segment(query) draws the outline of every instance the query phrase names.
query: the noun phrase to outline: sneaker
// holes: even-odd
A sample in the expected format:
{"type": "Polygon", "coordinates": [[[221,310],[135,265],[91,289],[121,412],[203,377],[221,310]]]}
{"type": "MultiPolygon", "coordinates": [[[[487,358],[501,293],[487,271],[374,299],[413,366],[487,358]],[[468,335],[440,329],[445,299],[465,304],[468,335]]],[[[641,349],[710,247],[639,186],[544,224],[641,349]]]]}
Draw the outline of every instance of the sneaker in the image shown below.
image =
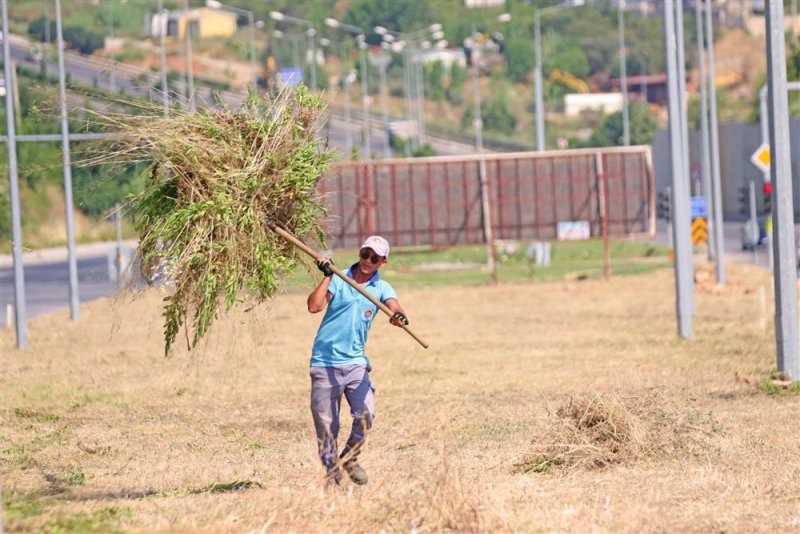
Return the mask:
{"type": "Polygon", "coordinates": [[[355,461],[352,461],[345,464],[345,468],[350,478],[355,484],[360,485],[365,485],[368,481],[368,476],[366,470],[362,467],[355,461]]]}

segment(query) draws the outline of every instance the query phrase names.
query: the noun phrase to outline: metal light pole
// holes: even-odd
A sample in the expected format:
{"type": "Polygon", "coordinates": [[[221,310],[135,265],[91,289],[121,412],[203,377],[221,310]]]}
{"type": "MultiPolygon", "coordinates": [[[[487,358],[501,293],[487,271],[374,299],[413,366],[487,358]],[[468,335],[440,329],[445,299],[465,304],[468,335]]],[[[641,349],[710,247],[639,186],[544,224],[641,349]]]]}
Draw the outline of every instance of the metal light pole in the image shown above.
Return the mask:
{"type": "MultiPolygon", "coordinates": [[[[682,143],[682,170],[689,196],[691,196],[689,135],[688,124],[688,108],[686,94],[686,74],[683,0],[675,1],[675,29],[677,52],[678,86],[678,92],[680,116],[680,132],[682,143]]],[[[691,313],[694,314],[695,306],[694,291],[689,292],[691,307],[691,313]]],[[[692,250],[691,240],[687,238],[689,245],[689,254],[692,250]]],[[[690,266],[693,272],[692,259],[689,255],[690,266]]]]}
{"type": "MultiPolygon", "coordinates": [[[[186,59],[187,63],[186,67],[188,79],[188,98],[189,106],[192,111],[196,111],[196,105],[195,88],[193,70],[192,44],[191,33],[188,27],[185,30],[185,35],[186,59]]],[[[185,5],[188,10],[188,0],[185,0],[185,5]]]]}
{"type": "Polygon", "coordinates": [[[688,177],[685,173],[682,153],[684,146],[681,134],[682,125],[680,115],[679,85],[678,81],[679,73],[677,66],[677,50],[674,7],[668,2],[664,2],[664,34],[667,71],[670,148],[672,167],[672,185],[673,215],[672,219],[675,248],[676,309],[679,336],[683,338],[692,338],[693,283],[689,217],[689,202],[688,177]]]}
{"type": "Polygon", "coordinates": [[[541,43],[540,14],[541,10],[537,10],[535,14],[535,28],[534,32],[535,48],[535,70],[534,74],[535,94],[536,150],[540,152],[545,150],[544,111],[543,107],[542,66],[541,43]]]}
{"type": "Polygon", "coordinates": [[[724,262],[725,250],[724,252],[723,213],[720,171],[718,128],[718,120],[715,75],[714,42],[711,2],[706,4],[705,14],[707,47],[708,73],[710,128],[710,157],[712,176],[712,193],[714,221],[712,227],[715,234],[714,238],[716,259],[716,275],[718,284],[724,285],[726,281],[724,262]]]}
{"type": "Polygon", "coordinates": [[[345,131],[346,153],[348,160],[352,157],[352,129],[350,106],[351,106],[350,95],[351,71],[350,73],[349,62],[345,60],[348,56],[346,43],[342,42],[334,42],[326,38],[321,38],[319,42],[322,47],[334,45],[338,45],[340,50],[340,71],[340,75],[344,89],[344,97],[345,131]]]}
{"type": "Polygon", "coordinates": [[[701,2],[696,2],[695,7],[696,39],[698,48],[698,60],[700,84],[700,117],[702,157],[702,172],[703,194],[706,200],[707,216],[709,228],[709,240],[707,250],[707,257],[710,262],[715,258],[714,249],[715,239],[713,219],[712,198],[712,185],[709,146],[709,134],[706,84],[704,35],[701,2]]]}
{"type": "Polygon", "coordinates": [[[624,146],[630,146],[629,112],[626,67],[626,53],[624,31],[625,31],[624,22],[624,17],[625,1],[621,0],[618,10],[619,43],[621,86],[623,105],[622,113],[623,119],[623,142],[624,146]]]}
{"type": "MultiPolygon", "coordinates": [[[[481,203],[483,215],[483,226],[487,252],[487,265],[490,275],[491,284],[497,284],[497,274],[494,241],[492,232],[488,182],[485,159],[481,158],[479,162],[479,174],[481,203]]],[[[474,124],[476,140],[476,151],[479,155],[483,153],[481,107],[477,45],[472,48],[472,63],[475,113],[474,124]]],[[[472,30],[473,40],[476,33],[474,25],[472,30]]]]}
{"type": "MultiPolygon", "coordinates": [[[[113,0],[109,3],[110,7],[109,25],[109,40],[112,40],[114,35],[113,26],[113,9],[114,5],[113,0]]],[[[113,93],[115,90],[115,83],[114,66],[109,71],[109,79],[110,89],[113,93]]],[[[112,53],[111,57],[112,63],[115,61],[115,57],[112,53]]]]}
{"type": "MultiPolygon", "coordinates": [[[[438,40],[444,37],[441,23],[436,23],[415,32],[405,33],[391,31],[381,26],[375,26],[374,31],[386,41],[392,44],[392,51],[403,52],[404,94],[406,109],[406,119],[410,121],[416,120],[418,135],[416,139],[411,139],[415,149],[424,144],[426,134],[424,100],[424,63],[419,50],[429,48],[431,45],[428,39],[438,40]],[[412,99],[416,99],[416,119],[414,108],[415,104],[412,99]]],[[[410,143],[406,143],[406,156],[409,157],[411,148],[410,143]]],[[[436,46],[446,46],[446,41],[439,41],[436,46]]]]}
{"type": "Polygon", "coordinates": [[[310,75],[311,91],[317,92],[316,67],[316,60],[315,37],[316,31],[311,22],[306,20],[289,16],[277,11],[270,11],[270,17],[274,20],[280,22],[285,22],[303,26],[307,28],[306,33],[308,37],[308,48],[310,55],[310,75]]]}
{"type": "Polygon", "coordinates": [[[380,78],[380,88],[382,115],[382,120],[384,132],[384,158],[387,159],[391,158],[392,154],[389,127],[388,104],[387,73],[387,68],[391,60],[390,54],[387,50],[391,45],[385,42],[381,44],[384,52],[374,57],[379,68],[380,78]]]}
{"type": "MultiPolygon", "coordinates": [[[[14,98],[13,92],[16,88],[9,82],[6,87],[5,106],[6,104],[7,142],[9,173],[11,211],[15,307],[14,311],[15,315],[16,345],[18,349],[26,349],[28,344],[27,334],[24,274],[22,259],[22,241],[21,218],[16,146],[15,117],[13,104],[14,98]]],[[[7,0],[2,0],[2,10],[3,38],[2,42],[5,80],[11,80],[11,69],[12,65],[10,51],[7,0]]]]}
{"type": "Polygon", "coordinates": [[[366,57],[366,44],[365,40],[366,36],[364,30],[358,27],[342,23],[335,19],[326,17],[325,22],[327,26],[351,33],[356,36],[356,41],[360,50],[361,58],[362,98],[364,132],[363,139],[363,150],[362,159],[370,159],[370,124],[369,122],[368,87],[366,57]]]}
{"type": "Polygon", "coordinates": [[[416,90],[417,106],[417,117],[419,136],[419,145],[421,149],[425,144],[425,122],[424,99],[424,59],[422,54],[422,50],[427,50],[430,46],[430,42],[424,40],[419,46],[414,57],[416,90]]]}
{"type": "Polygon", "coordinates": [[[79,305],[78,282],[73,214],[74,207],[73,200],[69,133],[66,94],[66,79],[63,49],[64,45],[61,15],[61,0],[55,0],[56,12],[57,48],[59,72],[59,85],[61,120],[61,129],[63,164],[65,198],[68,256],[70,311],[71,319],[76,322],[79,318],[79,305]]]}
{"type": "Polygon", "coordinates": [[[159,37],[160,59],[160,69],[161,73],[163,113],[165,117],[169,115],[169,94],[166,63],[165,36],[167,29],[167,13],[163,8],[163,0],[158,0],[157,6],[158,14],[158,27],[159,37]]]}
{"type": "Polygon", "coordinates": [[[796,251],[793,224],[793,201],[791,163],[791,150],[788,119],[789,115],[784,30],[783,1],[766,2],[766,18],[768,83],[771,160],[770,173],[773,185],[774,257],[775,318],[778,370],[787,373],[792,381],[800,381],[800,327],[798,323],[797,276],[796,251]]]}
{"type": "MultiPolygon", "coordinates": [[[[545,14],[568,8],[572,6],[556,5],[541,9],[537,9],[534,14],[534,31],[535,63],[534,77],[535,89],[536,141],[536,151],[545,151],[545,130],[544,115],[543,94],[541,40],[541,16],[545,14]]],[[[573,6],[578,6],[583,5],[583,0],[574,2],[573,6]]]]}
{"type": "Polygon", "coordinates": [[[206,0],[205,3],[206,7],[219,10],[224,9],[232,11],[243,15],[247,17],[248,22],[250,45],[250,60],[252,75],[252,87],[254,92],[257,92],[257,75],[255,56],[255,50],[256,46],[255,41],[255,24],[254,13],[251,11],[232,6],[222,4],[222,2],[215,0],[206,0]]]}

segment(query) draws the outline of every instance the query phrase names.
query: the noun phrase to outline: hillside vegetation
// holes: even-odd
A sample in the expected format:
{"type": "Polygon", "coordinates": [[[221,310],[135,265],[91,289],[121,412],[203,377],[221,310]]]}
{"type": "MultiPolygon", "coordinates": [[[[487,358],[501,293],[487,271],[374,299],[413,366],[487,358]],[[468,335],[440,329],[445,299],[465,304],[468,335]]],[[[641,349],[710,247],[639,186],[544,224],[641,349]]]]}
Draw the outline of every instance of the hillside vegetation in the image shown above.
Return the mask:
{"type": "MultiPolygon", "coordinates": [[[[372,29],[380,25],[392,31],[424,33],[431,24],[440,23],[449,48],[459,49],[475,28],[487,42],[498,45],[479,76],[485,144],[498,150],[529,150],[535,147],[533,72],[533,20],[535,9],[557,4],[550,0],[507,3],[511,19],[504,24],[495,20],[505,9],[468,9],[458,0],[372,0],[295,2],[279,0],[265,4],[231,0],[229,5],[253,11],[255,19],[265,22],[256,32],[258,65],[290,66],[305,53],[306,39],[301,34],[296,51],[288,39],[276,39],[274,29],[290,34],[301,29],[271,20],[270,9],[311,21],[322,35],[345,44],[344,56],[341,47],[325,48],[326,64],[318,69],[318,82],[333,110],[343,108],[342,72],[352,70],[360,77],[359,56],[350,35],[324,26],[326,16],[367,30],[367,41],[376,53],[382,37],[372,29]]],[[[619,145],[622,141],[622,114],[585,113],[573,119],[563,116],[563,97],[573,89],[548,79],[555,68],[586,81],[592,90],[605,91],[609,80],[619,76],[617,15],[612,6],[601,4],[550,12],[542,18],[543,73],[548,149],[565,142],[570,147],[619,145]]],[[[73,48],[148,68],[158,68],[157,48],[145,36],[142,22],[154,7],[145,2],[100,2],[99,6],[88,0],[77,0],[63,4],[65,36],[69,35],[73,48]],[[112,54],[96,46],[99,37],[107,36],[110,28],[128,43],[112,54]]],[[[758,120],[757,90],[765,83],[764,42],[738,29],[719,28],[716,37],[717,74],[736,83],[718,87],[720,121],[758,120]]],[[[38,247],[63,241],[52,228],[44,229],[45,221],[54,221],[57,210],[50,205],[63,185],[58,144],[19,144],[25,246],[38,247]]],[[[474,139],[474,83],[469,69],[435,62],[426,65],[423,77],[427,131],[470,142],[474,139]]],[[[110,231],[101,219],[115,203],[141,187],[136,168],[110,174],[106,168],[73,169],[76,204],[93,231],[79,233],[79,239],[91,239],[110,231]]],[[[240,31],[228,38],[195,40],[195,58],[222,61],[229,67],[220,72],[207,69],[197,75],[198,82],[239,90],[247,81],[249,42],[246,17],[240,17],[240,31]]],[[[663,73],[664,69],[661,17],[629,13],[625,15],[628,76],[663,73]]],[[[19,73],[21,96],[19,133],[58,133],[57,114],[41,115],[43,103],[55,101],[55,93],[48,87],[54,80],[23,69],[19,73]]],[[[10,7],[11,30],[38,40],[47,38],[45,28],[53,25],[52,7],[37,0],[19,0],[10,7]]],[[[633,144],[649,144],[657,127],[665,125],[665,110],[631,101],[631,135],[633,144]]],[[[388,112],[391,119],[405,117],[407,102],[405,93],[403,55],[392,54],[388,70],[388,112]]],[[[698,124],[696,57],[694,18],[687,15],[685,24],[690,124],[698,124]]],[[[0,180],[0,249],[9,249],[8,179],[0,180]]],[[[371,62],[367,71],[373,115],[381,112],[379,71],[371,62]]],[[[789,80],[800,79],[800,49],[788,48],[787,71],[789,80]]],[[[86,105],[86,93],[99,98],[93,88],[73,87],[80,92],[71,99],[75,109],[86,105]]],[[[168,43],[169,65],[180,68],[181,43],[168,43]]],[[[353,110],[361,109],[361,85],[356,79],[349,92],[353,110]]],[[[792,115],[800,117],[800,91],[790,94],[792,115]]],[[[184,1],[164,1],[166,10],[184,8],[184,1]]],[[[204,2],[192,0],[187,4],[198,8],[204,2]]],[[[72,116],[76,129],[80,124],[80,115],[72,116]]],[[[5,177],[6,153],[0,154],[5,177]]],[[[171,71],[170,80],[177,80],[181,74],[171,71]]],[[[430,148],[415,153],[431,154],[430,148]]]]}

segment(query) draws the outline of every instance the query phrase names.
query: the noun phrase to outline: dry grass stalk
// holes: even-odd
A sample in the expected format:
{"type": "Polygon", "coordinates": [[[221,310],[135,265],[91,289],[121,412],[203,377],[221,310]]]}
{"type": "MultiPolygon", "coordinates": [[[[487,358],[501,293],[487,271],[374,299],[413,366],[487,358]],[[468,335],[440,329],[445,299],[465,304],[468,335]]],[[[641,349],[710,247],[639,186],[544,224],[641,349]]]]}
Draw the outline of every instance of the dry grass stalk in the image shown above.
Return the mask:
{"type": "Polygon", "coordinates": [[[251,95],[239,109],[174,110],[169,117],[159,116],[160,108],[144,108],[142,114],[95,114],[103,127],[124,133],[110,147],[106,144],[83,161],[87,166],[102,163],[129,165],[144,162],[150,163],[144,191],[128,200],[139,235],[139,254],[143,279],[152,281],[160,278],[175,289],[165,300],[164,317],[165,355],[169,351],[181,326],[186,325],[187,343],[192,348],[206,332],[224,303],[227,311],[238,301],[254,298],[259,303],[274,294],[282,277],[298,265],[295,249],[269,229],[269,224],[278,224],[298,235],[325,243],[320,221],[325,211],[313,192],[331,159],[331,151],[320,146],[317,134],[323,122],[324,100],[300,88],[283,92],[273,99],[251,95]]]}
{"type": "Polygon", "coordinates": [[[682,409],[664,398],[658,390],[651,390],[640,396],[626,397],[598,394],[587,397],[570,398],[569,402],[550,415],[548,431],[533,440],[533,451],[515,466],[517,472],[546,472],[554,468],[577,469],[596,469],[615,464],[628,464],[648,458],[666,458],[671,456],[698,452],[706,447],[705,437],[720,430],[709,413],[705,420],[689,405],[682,409]]]}

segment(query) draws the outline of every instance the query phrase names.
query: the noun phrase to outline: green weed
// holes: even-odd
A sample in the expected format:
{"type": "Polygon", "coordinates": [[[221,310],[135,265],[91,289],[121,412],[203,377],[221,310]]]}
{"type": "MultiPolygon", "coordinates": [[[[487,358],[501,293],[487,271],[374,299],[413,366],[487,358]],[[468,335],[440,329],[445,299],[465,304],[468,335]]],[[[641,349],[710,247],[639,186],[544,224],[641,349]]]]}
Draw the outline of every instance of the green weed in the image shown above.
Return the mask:
{"type": "Polygon", "coordinates": [[[30,408],[15,408],[15,416],[20,419],[31,419],[40,422],[54,422],[59,420],[59,416],[51,413],[45,412],[30,408]]]}
{"type": "Polygon", "coordinates": [[[87,533],[106,532],[121,532],[122,530],[119,526],[119,521],[131,514],[129,511],[115,507],[109,507],[87,514],[76,514],[59,518],[49,522],[42,528],[42,532],[49,534],[87,533]]]}
{"type": "Polygon", "coordinates": [[[189,491],[191,494],[210,493],[220,493],[231,492],[249,489],[254,486],[261,487],[261,484],[257,482],[249,480],[244,480],[240,481],[236,481],[228,483],[213,483],[203,488],[189,491]]]}
{"type": "Polygon", "coordinates": [[[6,460],[12,465],[19,467],[24,470],[35,466],[36,462],[34,458],[26,447],[18,445],[15,445],[2,450],[6,460]]]}
{"type": "Polygon", "coordinates": [[[13,493],[6,497],[4,504],[4,521],[22,520],[42,514],[44,510],[43,504],[33,499],[25,497],[19,497],[13,493]]]}
{"type": "Polygon", "coordinates": [[[512,472],[516,474],[538,473],[541,474],[560,468],[564,463],[563,459],[542,455],[540,455],[516,464],[512,472]]]}
{"type": "Polygon", "coordinates": [[[77,485],[83,485],[86,480],[86,476],[81,465],[74,464],[70,466],[68,471],[63,475],[63,479],[66,484],[74,486],[77,485]]]}

